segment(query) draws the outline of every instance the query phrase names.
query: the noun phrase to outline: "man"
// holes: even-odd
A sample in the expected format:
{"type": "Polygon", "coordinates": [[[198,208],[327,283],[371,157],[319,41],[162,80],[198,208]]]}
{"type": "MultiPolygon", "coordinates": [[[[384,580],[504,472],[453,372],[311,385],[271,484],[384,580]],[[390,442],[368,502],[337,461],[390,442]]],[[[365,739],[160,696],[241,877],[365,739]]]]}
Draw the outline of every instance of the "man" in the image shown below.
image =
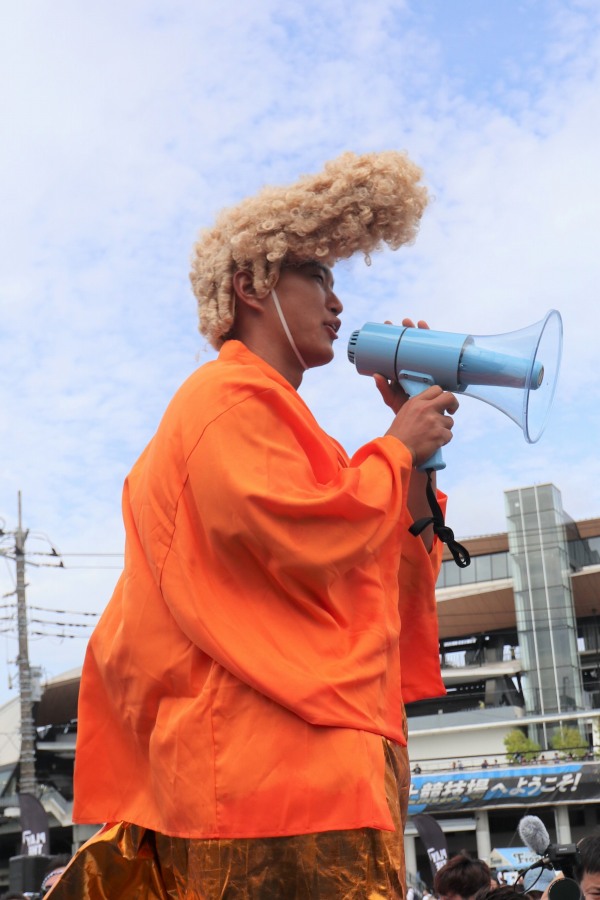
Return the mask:
{"type": "Polygon", "coordinates": [[[600,900],[600,834],[584,837],[578,844],[580,860],[575,872],[584,900],[600,900]]]}
{"type": "MultiPolygon", "coordinates": [[[[553,869],[549,874],[550,884],[545,884],[541,900],[568,900],[577,894],[577,883],[580,887],[581,900],[600,900],[600,833],[582,838],[577,844],[579,858],[574,868],[574,874],[576,881],[570,878],[565,878],[561,871],[557,876],[553,869]]],[[[533,892],[529,891],[528,895],[533,892]]]]}
{"type": "Polygon", "coordinates": [[[191,282],[199,302],[201,330],[220,352],[219,359],[198,369],[178,391],[153,438],[126,480],[123,508],[127,535],[124,573],[89,645],[82,678],[75,780],[75,821],[111,823],[81,851],[50,896],[182,898],[403,898],[403,830],[409,782],[404,701],[441,694],[434,587],[442,552],[430,531],[417,539],[407,532],[412,521],[430,512],[417,465],[450,440],[456,399],[435,386],[409,402],[398,387],[378,376],[376,386],[395,414],[387,434],[366,444],[352,458],[321,430],[297,392],[305,370],[331,361],[343,306],[335,292],[332,265],[360,250],[367,255],[384,243],[397,247],[413,238],[426,201],[419,170],[402,153],[346,154],[291,187],[267,189],[222,214],[196,245],[191,282]]]}

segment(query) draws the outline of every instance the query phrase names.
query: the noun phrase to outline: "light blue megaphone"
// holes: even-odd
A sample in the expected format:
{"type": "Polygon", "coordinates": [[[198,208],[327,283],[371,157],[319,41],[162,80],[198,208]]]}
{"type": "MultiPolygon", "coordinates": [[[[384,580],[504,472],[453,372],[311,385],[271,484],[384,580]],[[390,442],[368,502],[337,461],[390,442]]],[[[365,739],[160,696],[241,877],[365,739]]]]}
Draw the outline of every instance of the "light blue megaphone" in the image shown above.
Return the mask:
{"type": "MultiPolygon", "coordinates": [[[[560,364],[562,348],[562,320],[558,310],[550,310],[543,320],[521,330],[493,336],[477,336],[382,324],[368,323],[351,335],[347,355],[360,374],[371,375],[378,373],[389,379],[399,382],[409,396],[413,396],[436,384],[446,390],[482,400],[503,412],[519,425],[527,441],[533,443],[539,439],[545,427],[554,395],[560,364]]],[[[419,466],[421,470],[445,468],[442,455],[439,449],[429,460],[419,466]]]]}

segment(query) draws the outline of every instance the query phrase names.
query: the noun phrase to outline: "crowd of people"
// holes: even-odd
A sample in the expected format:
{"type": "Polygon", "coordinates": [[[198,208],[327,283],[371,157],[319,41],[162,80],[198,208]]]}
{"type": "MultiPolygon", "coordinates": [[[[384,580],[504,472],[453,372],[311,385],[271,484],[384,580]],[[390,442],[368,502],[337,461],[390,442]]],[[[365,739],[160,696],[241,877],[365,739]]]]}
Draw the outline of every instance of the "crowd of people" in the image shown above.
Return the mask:
{"type": "MultiPolygon", "coordinates": [[[[573,879],[566,879],[563,873],[543,865],[534,865],[521,872],[513,884],[507,884],[501,872],[494,871],[481,859],[473,858],[465,851],[453,856],[436,872],[433,882],[433,892],[427,889],[423,892],[421,900],[524,900],[570,900],[577,896],[577,886],[581,900],[600,900],[600,833],[582,838],[577,845],[577,854],[573,867],[573,879]]],[[[417,899],[413,889],[413,896],[417,899]]]]}
{"type": "MultiPolygon", "coordinates": [[[[503,872],[491,869],[483,860],[471,857],[465,850],[452,857],[437,871],[433,881],[433,890],[426,889],[420,894],[409,885],[405,900],[570,900],[574,897],[573,884],[579,886],[580,900],[600,900],[600,833],[583,838],[577,845],[577,857],[573,867],[574,880],[570,880],[571,893],[560,889],[566,883],[563,873],[547,866],[535,865],[521,872],[513,883],[507,883],[503,872]]],[[[41,900],[49,894],[50,890],[58,881],[70,860],[69,854],[52,856],[37,892],[9,891],[0,895],[0,900],[41,900]]]]}
{"type": "Polygon", "coordinates": [[[596,758],[593,749],[589,748],[583,756],[577,757],[570,751],[561,754],[557,752],[547,755],[543,753],[537,755],[529,753],[525,754],[518,753],[513,756],[503,755],[500,759],[496,757],[490,760],[486,758],[474,757],[459,758],[450,762],[446,760],[425,760],[415,761],[412,770],[413,774],[420,774],[424,771],[462,771],[466,769],[471,769],[475,770],[505,767],[519,765],[543,765],[552,766],[577,761],[592,761],[596,758]]]}

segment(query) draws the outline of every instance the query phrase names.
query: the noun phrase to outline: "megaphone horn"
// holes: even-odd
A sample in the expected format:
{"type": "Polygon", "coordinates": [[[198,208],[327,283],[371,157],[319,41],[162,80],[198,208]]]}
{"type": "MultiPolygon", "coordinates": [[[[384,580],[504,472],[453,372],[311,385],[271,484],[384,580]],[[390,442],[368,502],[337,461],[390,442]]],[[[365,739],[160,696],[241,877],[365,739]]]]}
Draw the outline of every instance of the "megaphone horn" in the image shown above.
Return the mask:
{"type": "MultiPolygon", "coordinates": [[[[360,374],[371,375],[378,373],[389,379],[398,381],[410,396],[420,393],[434,383],[444,389],[482,400],[503,412],[519,425],[527,441],[533,443],[540,439],[546,424],[556,387],[562,351],[562,320],[558,310],[550,310],[541,321],[520,330],[499,335],[479,336],[373,323],[367,323],[351,335],[347,355],[360,374]]],[[[440,450],[419,469],[440,469],[445,467],[440,450]]]]}

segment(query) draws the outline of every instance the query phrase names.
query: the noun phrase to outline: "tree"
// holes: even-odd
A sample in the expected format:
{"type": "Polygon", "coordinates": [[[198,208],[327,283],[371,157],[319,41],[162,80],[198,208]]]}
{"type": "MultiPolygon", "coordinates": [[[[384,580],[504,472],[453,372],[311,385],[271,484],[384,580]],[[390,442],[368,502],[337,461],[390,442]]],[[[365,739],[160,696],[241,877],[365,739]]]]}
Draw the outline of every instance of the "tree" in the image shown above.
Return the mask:
{"type": "Polygon", "coordinates": [[[518,762],[524,759],[528,761],[536,759],[542,747],[536,742],[527,737],[525,733],[519,729],[513,729],[504,736],[504,742],[509,762],[518,762]]]}
{"type": "Polygon", "coordinates": [[[570,755],[574,758],[580,759],[585,756],[588,749],[587,742],[578,729],[574,727],[561,727],[554,735],[550,742],[552,748],[562,753],[563,759],[570,755]]]}

